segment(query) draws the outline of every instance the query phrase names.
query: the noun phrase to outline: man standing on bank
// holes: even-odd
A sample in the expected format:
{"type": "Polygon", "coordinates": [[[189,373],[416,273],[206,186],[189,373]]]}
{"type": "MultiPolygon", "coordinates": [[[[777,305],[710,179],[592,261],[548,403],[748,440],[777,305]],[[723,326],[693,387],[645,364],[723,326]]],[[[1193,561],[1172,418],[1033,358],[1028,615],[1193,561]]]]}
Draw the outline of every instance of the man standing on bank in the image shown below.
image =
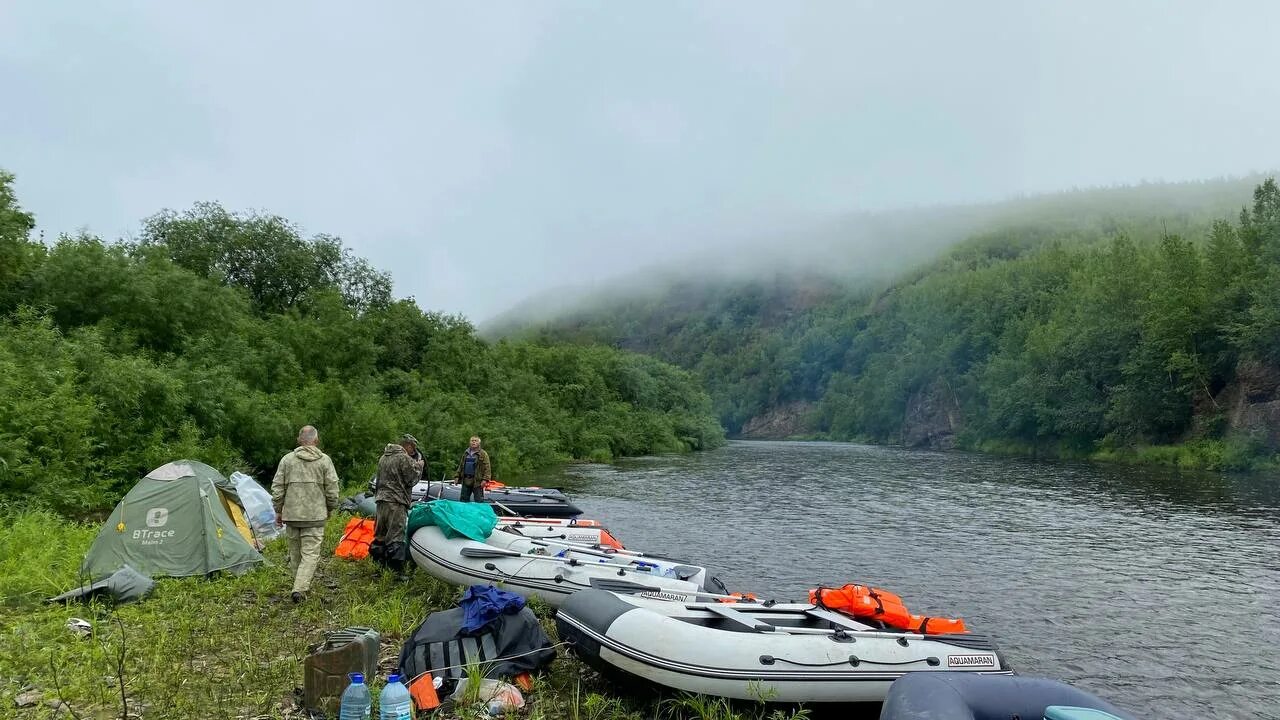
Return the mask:
{"type": "Polygon", "coordinates": [[[465,502],[473,501],[484,502],[484,484],[491,479],[491,470],[489,457],[486,451],[480,448],[481,440],[478,436],[472,436],[469,445],[460,461],[453,480],[461,484],[460,491],[460,501],[465,502]]]}
{"type": "Polygon", "coordinates": [[[318,449],[318,431],[308,424],[299,431],[296,449],[282,457],[272,483],[273,505],[277,515],[277,524],[285,524],[290,570],[294,575],[291,599],[296,603],[304,601],[320,557],[326,521],[339,502],[339,480],[331,458],[318,449]]]}
{"type": "Polygon", "coordinates": [[[421,467],[413,458],[417,450],[418,440],[410,434],[403,434],[398,444],[387,444],[379,461],[375,497],[376,506],[375,537],[370,547],[370,556],[376,561],[395,570],[402,569],[405,561],[407,516],[411,501],[412,489],[421,475],[421,467]]]}

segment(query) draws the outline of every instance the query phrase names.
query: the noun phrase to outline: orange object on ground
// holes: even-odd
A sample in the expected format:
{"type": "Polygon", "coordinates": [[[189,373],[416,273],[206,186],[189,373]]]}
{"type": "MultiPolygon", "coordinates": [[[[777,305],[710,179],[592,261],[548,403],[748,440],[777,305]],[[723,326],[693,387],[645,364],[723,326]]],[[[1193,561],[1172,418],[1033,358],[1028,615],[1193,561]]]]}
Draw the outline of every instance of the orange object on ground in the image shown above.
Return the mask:
{"type": "Polygon", "coordinates": [[[375,520],[366,518],[352,518],[345,527],[342,537],[335,550],[335,556],[348,558],[357,560],[366,558],[375,533],[375,520]]]}
{"type": "Polygon", "coordinates": [[[853,584],[847,584],[840,588],[818,588],[809,590],[809,601],[815,605],[849,615],[855,618],[876,620],[890,627],[925,634],[964,633],[968,630],[961,619],[922,616],[911,614],[898,595],[882,589],[853,584]]]}
{"type": "Polygon", "coordinates": [[[533,679],[529,672],[523,672],[516,675],[514,678],[516,684],[525,694],[533,690],[533,679]]]}
{"type": "Polygon", "coordinates": [[[411,683],[408,689],[416,707],[420,711],[433,710],[441,704],[434,686],[433,677],[430,673],[424,673],[411,683]]]}
{"type": "Polygon", "coordinates": [[[750,602],[754,602],[758,600],[757,596],[753,593],[746,593],[734,592],[729,594],[731,597],[718,598],[718,602],[725,603],[750,602]]]}

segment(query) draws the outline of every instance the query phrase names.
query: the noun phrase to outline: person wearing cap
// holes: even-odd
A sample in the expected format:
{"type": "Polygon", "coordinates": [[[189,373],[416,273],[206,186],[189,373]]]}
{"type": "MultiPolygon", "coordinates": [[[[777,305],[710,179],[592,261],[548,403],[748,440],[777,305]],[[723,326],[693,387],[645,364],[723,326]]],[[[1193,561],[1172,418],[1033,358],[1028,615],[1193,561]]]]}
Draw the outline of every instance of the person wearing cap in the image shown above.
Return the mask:
{"type": "Polygon", "coordinates": [[[417,451],[417,439],[406,433],[399,442],[386,445],[378,464],[377,483],[375,494],[376,510],[374,539],[370,546],[370,556],[379,563],[397,570],[403,568],[406,554],[406,530],[408,510],[411,503],[411,491],[421,473],[421,465],[416,464],[413,458],[417,451]]]}
{"type": "Polygon", "coordinates": [[[468,447],[460,460],[454,477],[455,481],[460,483],[460,502],[484,502],[484,484],[491,479],[491,469],[490,460],[487,452],[480,447],[481,439],[477,436],[471,436],[468,447]]]}
{"type": "Polygon", "coordinates": [[[401,438],[402,443],[406,441],[412,444],[412,449],[408,449],[407,452],[414,463],[417,474],[414,479],[415,484],[418,482],[427,478],[427,466],[424,455],[421,453],[420,444],[414,436],[406,433],[401,438]]]}

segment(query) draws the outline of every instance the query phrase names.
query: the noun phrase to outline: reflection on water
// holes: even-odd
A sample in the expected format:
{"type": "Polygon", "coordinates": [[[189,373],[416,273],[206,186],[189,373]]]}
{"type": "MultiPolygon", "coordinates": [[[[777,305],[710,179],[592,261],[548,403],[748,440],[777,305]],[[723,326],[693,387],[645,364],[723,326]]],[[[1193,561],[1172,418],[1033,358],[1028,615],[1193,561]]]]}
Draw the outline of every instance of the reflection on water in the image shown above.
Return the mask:
{"type": "Polygon", "coordinates": [[[589,517],[602,519],[631,547],[670,553],[716,568],[730,586],[780,598],[802,598],[814,584],[870,583],[898,591],[914,610],[963,616],[974,630],[994,635],[1018,671],[1069,681],[1148,718],[1280,718],[1280,481],[1273,477],[1234,477],[1146,468],[1020,460],[842,444],[750,442],[688,456],[637,459],[610,466],[571,466],[563,476],[541,480],[571,490],[589,517]]]}

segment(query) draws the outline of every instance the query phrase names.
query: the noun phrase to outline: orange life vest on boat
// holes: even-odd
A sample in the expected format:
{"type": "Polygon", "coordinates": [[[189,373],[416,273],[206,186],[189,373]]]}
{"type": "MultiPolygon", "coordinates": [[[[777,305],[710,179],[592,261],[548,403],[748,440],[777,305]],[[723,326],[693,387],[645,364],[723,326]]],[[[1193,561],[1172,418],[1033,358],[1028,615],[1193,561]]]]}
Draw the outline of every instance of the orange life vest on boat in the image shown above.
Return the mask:
{"type": "Polygon", "coordinates": [[[608,530],[602,527],[600,530],[600,540],[598,544],[604,547],[609,547],[617,550],[621,550],[625,549],[621,542],[614,537],[608,530]]]}
{"type": "Polygon", "coordinates": [[[809,600],[814,605],[846,614],[855,618],[877,620],[892,628],[923,634],[968,633],[963,620],[959,619],[923,616],[911,614],[899,596],[886,590],[854,584],[848,584],[838,588],[819,587],[809,591],[809,600]]]}
{"type": "Polygon", "coordinates": [[[727,595],[728,596],[717,598],[720,603],[730,604],[740,602],[756,602],[758,599],[754,593],[746,592],[748,593],[734,592],[727,595]]]}

